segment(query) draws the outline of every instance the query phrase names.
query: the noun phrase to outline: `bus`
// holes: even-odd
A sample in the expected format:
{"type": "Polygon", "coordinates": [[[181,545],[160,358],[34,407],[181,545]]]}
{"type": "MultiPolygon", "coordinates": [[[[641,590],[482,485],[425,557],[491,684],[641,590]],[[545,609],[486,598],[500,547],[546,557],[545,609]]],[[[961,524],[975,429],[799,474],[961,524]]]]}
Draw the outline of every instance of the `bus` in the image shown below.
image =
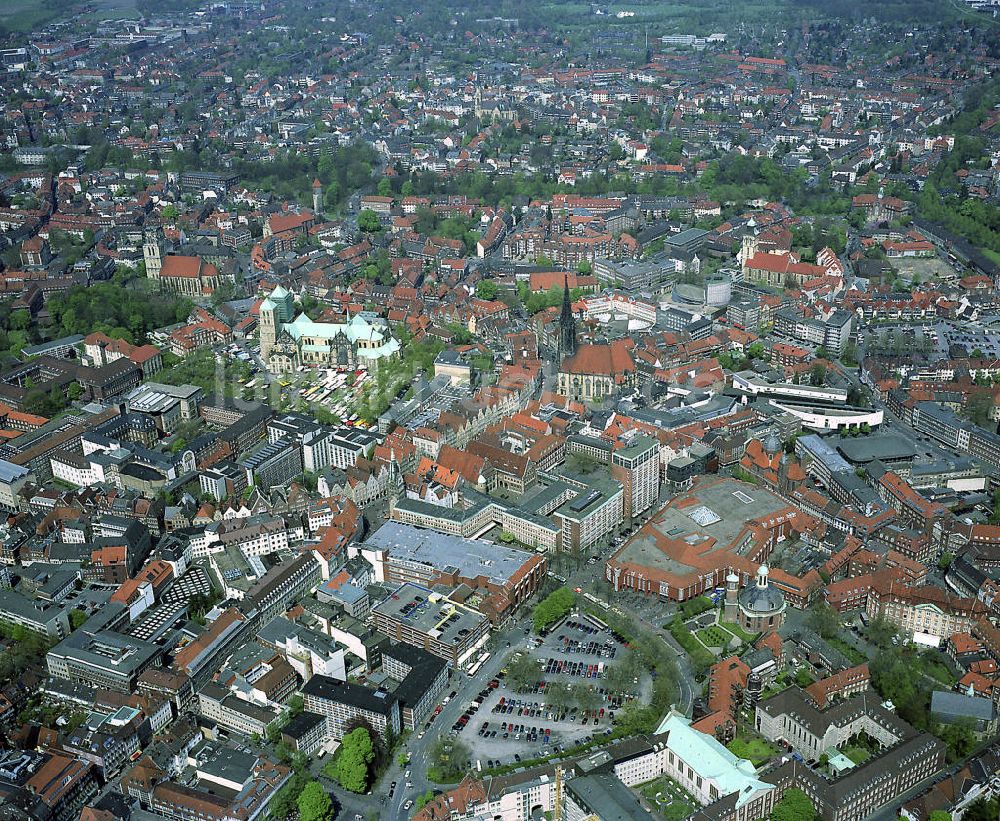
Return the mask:
{"type": "Polygon", "coordinates": [[[476,673],[491,656],[491,653],[488,652],[483,655],[472,665],[467,669],[467,674],[471,679],[476,673]]]}

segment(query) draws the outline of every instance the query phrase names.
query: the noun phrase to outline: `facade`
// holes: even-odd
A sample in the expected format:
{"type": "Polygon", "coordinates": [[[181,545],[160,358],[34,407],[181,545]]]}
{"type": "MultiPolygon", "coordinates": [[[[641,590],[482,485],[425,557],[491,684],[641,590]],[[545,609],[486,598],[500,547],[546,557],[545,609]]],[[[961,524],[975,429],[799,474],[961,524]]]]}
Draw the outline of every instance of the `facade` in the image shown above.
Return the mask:
{"type": "Polygon", "coordinates": [[[297,557],[274,567],[265,574],[246,594],[245,603],[256,610],[256,614],[262,625],[275,616],[282,614],[297,598],[318,585],[321,579],[321,566],[312,553],[304,553],[297,557]]]}
{"type": "Polygon", "coordinates": [[[278,485],[286,485],[303,471],[302,450],[289,439],[282,438],[276,441],[263,443],[238,463],[245,472],[247,486],[252,485],[266,489],[278,485]]]}
{"type": "Polygon", "coordinates": [[[987,612],[987,606],[977,599],[958,596],[930,585],[912,587],[889,576],[877,574],[868,592],[866,610],[870,618],[882,617],[890,621],[905,633],[925,633],[945,640],[956,633],[969,633],[972,628],[987,612]]]}
{"type": "MultiPolygon", "coordinates": [[[[786,743],[808,761],[834,752],[859,732],[865,732],[882,746],[882,752],[838,778],[829,780],[815,772],[809,765],[791,758],[765,775],[765,779],[782,790],[794,787],[803,790],[813,803],[823,821],[852,821],[870,816],[939,771],[945,764],[946,746],[931,734],[919,732],[880,705],[880,699],[862,693],[822,711],[796,686],[756,705],[756,729],[767,739],[786,743]]],[[[706,808],[704,818],[726,821],[737,817],[723,806],[706,808]]]]}
{"type": "MultiPolygon", "coordinates": [[[[726,478],[700,480],[688,491],[674,498],[654,516],[607,561],[606,577],[617,591],[626,588],[680,602],[724,585],[726,577],[733,571],[742,579],[751,579],[779,542],[795,534],[797,525],[803,527],[811,518],[768,489],[726,478]]],[[[786,575],[779,579],[776,572],[769,574],[769,585],[778,583],[787,597],[791,586],[798,588],[797,593],[806,597],[823,582],[813,570],[800,579],[786,575]]]]}
{"type": "Polygon", "coordinates": [[[619,482],[598,478],[592,480],[590,484],[576,489],[576,493],[552,511],[552,517],[560,526],[560,545],[563,550],[584,553],[612,534],[623,522],[624,489],[619,482]]]}
{"type": "Polygon", "coordinates": [[[786,743],[808,760],[817,760],[827,751],[840,748],[860,732],[864,732],[884,748],[888,748],[915,734],[916,730],[883,707],[877,697],[861,694],[840,702],[824,710],[817,708],[805,692],[796,687],[792,687],[758,704],[756,708],[755,729],[769,741],[786,743]]]}
{"type": "Polygon", "coordinates": [[[68,609],[58,604],[30,599],[18,592],[0,587],[0,621],[19,626],[52,639],[62,639],[70,633],[68,609]]]}
{"type": "Polygon", "coordinates": [[[217,266],[207,262],[198,256],[164,254],[157,238],[148,234],[143,246],[143,252],[147,277],[152,280],[162,289],[190,296],[202,296],[213,291],[228,282],[232,282],[232,277],[221,274],[217,266]]]}
{"type": "Polygon", "coordinates": [[[402,728],[400,703],[395,697],[384,691],[373,691],[365,687],[335,680],[319,674],[312,677],[302,688],[305,710],[324,717],[326,724],[326,738],[340,740],[355,720],[364,719],[373,729],[384,737],[388,728],[398,735],[402,728]]]}
{"type": "Polygon", "coordinates": [[[429,589],[412,583],[405,583],[372,609],[372,620],[376,628],[391,639],[422,649],[442,659],[455,668],[464,666],[478,648],[485,644],[490,634],[490,624],[487,618],[475,610],[429,589]]]}
{"type": "Polygon", "coordinates": [[[198,417],[200,403],[204,396],[203,388],[191,385],[176,386],[150,382],[145,382],[130,393],[126,400],[128,410],[151,418],[155,421],[157,429],[164,434],[170,434],[183,422],[194,420],[198,417]]]}
{"type": "Polygon", "coordinates": [[[660,473],[659,444],[653,437],[640,433],[621,447],[616,447],[611,453],[611,476],[624,486],[624,514],[626,518],[638,516],[653,506],[659,499],[660,473]]]}
{"type": "Polygon", "coordinates": [[[46,657],[47,669],[52,676],[102,689],[125,693],[135,692],[139,677],[149,667],[160,666],[163,650],[157,645],[105,629],[90,633],[85,624],[49,651],[46,657]]]}
{"type": "Polygon", "coordinates": [[[18,495],[21,490],[32,478],[31,470],[4,460],[0,459],[0,509],[8,511],[15,511],[19,508],[18,495]]]}
{"type": "Polygon", "coordinates": [[[780,629],[787,604],[780,590],[769,584],[769,568],[763,564],[758,571],[755,584],[749,585],[733,596],[734,590],[738,585],[738,577],[731,573],[727,578],[726,618],[737,622],[747,632],[764,632],[780,629]]]}
{"type": "Polygon", "coordinates": [[[576,400],[599,402],[612,397],[617,393],[635,388],[638,383],[636,366],[625,342],[619,340],[606,345],[586,344],[576,349],[573,355],[565,358],[560,366],[558,377],[559,393],[576,400]]]}
{"type": "Polygon", "coordinates": [[[559,322],[559,331],[558,354],[560,362],[576,353],[576,323],[571,303],[567,276],[564,280],[564,287],[563,298],[559,322]]]}
{"type": "Polygon", "coordinates": [[[444,660],[432,654],[406,644],[396,644],[383,649],[382,654],[383,669],[390,678],[400,683],[393,693],[400,703],[402,724],[408,730],[415,731],[441,701],[448,687],[448,665],[444,660]]]}
{"type": "Polygon", "coordinates": [[[428,587],[442,582],[454,586],[464,584],[474,589],[485,590],[492,596],[501,597],[513,608],[530,599],[544,582],[547,570],[547,560],[536,553],[483,540],[469,539],[415,527],[395,521],[385,523],[361,545],[362,555],[373,565],[376,581],[392,584],[414,583],[428,587]]]}
{"type": "Polygon", "coordinates": [[[776,798],[774,786],[761,779],[750,761],[737,757],[712,736],[692,729],[690,720],[681,715],[672,713],[661,723],[654,740],[654,755],[659,773],[671,777],[703,805],[710,805],[727,796],[736,796],[736,808],[739,812],[732,817],[744,821],[752,821],[767,816],[776,798]]]}
{"type": "Polygon", "coordinates": [[[278,717],[274,711],[240,698],[213,682],[209,682],[198,693],[199,712],[205,719],[214,722],[228,730],[235,732],[247,737],[253,736],[264,737],[269,726],[278,717]]]}

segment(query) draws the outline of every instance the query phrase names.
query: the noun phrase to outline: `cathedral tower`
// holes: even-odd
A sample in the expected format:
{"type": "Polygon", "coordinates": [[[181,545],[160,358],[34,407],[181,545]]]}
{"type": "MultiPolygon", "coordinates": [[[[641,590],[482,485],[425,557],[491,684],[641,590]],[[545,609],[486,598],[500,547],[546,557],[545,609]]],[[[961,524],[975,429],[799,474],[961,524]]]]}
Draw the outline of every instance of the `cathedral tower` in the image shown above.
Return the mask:
{"type": "Polygon", "coordinates": [[[143,246],[143,255],[146,272],[146,277],[159,281],[162,267],[162,250],[155,232],[153,231],[148,231],[144,233],[143,246]]]}
{"type": "Polygon", "coordinates": [[[260,346],[260,358],[266,364],[269,355],[277,340],[278,324],[278,306],[269,298],[265,298],[261,304],[259,310],[259,323],[258,327],[260,346]]]}

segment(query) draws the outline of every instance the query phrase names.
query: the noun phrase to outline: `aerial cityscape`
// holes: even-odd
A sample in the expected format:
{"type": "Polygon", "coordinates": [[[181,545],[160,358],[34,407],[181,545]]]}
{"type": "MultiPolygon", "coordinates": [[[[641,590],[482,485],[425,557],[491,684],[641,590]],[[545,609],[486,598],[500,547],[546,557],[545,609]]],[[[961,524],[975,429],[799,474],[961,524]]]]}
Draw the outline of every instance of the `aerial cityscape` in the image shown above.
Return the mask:
{"type": "Polygon", "coordinates": [[[0,821],[1000,821],[1000,0],[629,0],[625,2],[413,0],[4,0],[0,15],[0,821]]]}

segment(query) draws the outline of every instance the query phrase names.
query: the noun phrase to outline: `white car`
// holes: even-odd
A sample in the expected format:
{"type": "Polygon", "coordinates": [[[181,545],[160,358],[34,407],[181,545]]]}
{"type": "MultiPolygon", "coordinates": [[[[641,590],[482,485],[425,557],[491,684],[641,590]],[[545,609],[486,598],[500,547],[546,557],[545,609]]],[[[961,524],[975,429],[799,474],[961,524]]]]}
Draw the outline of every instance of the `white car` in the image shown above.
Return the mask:
{"type": "Polygon", "coordinates": [[[403,806],[403,810],[408,810],[412,807],[413,803],[413,801],[411,800],[407,800],[403,806]]]}
{"type": "Polygon", "coordinates": [[[411,774],[411,770],[407,769],[405,772],[404,776],[407,780],[410,778],[411,774]]]}

